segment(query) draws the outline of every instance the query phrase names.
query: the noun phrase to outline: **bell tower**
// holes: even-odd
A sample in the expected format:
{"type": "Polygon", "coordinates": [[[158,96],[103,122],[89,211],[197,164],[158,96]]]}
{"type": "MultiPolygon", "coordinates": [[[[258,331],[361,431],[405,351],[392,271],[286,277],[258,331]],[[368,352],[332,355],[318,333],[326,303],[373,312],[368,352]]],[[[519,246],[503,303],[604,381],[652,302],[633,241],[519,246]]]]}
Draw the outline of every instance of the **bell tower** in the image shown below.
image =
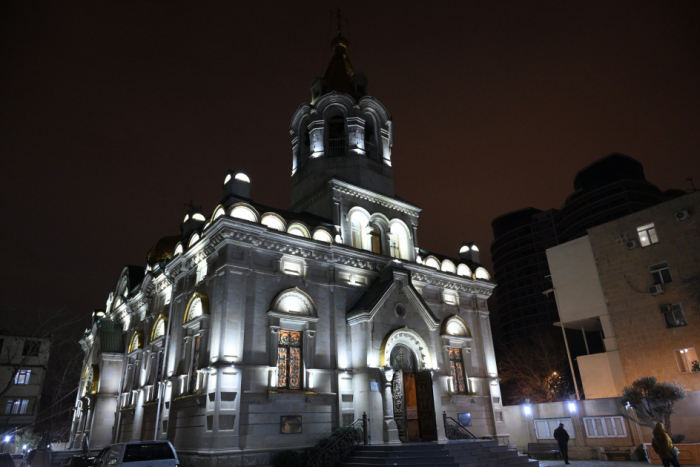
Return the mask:
{"type": "Polygon", "coordinates": [[[293,152],[291,209],[295,211],[307,211],[323,217],[330,217],[330,204],[316,202],[325,190],[329,180],[336,179],[376,194],[394,198],[394,184],[391,154],[393,139],[391,115],[376,98],[367,95],[368,80],[363,73],[355,71],[348,55],[349,41],[339,33],[331,43],[333,54],[324,76],[314,78],[311,85],[311,102],[302,104],[293,116],[289,129],[292,139],[293,152]]]}

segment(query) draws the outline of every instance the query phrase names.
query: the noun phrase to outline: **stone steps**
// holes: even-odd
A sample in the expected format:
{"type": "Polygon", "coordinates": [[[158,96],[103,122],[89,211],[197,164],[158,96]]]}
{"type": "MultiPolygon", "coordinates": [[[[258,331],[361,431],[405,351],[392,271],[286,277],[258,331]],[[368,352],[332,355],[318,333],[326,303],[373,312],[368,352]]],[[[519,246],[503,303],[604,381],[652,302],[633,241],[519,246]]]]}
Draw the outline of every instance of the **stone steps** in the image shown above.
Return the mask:
{"type": "Polygon", "coordinates": [[[352,454],[341,463],[341,467],[367,467],[389,465],[397,467],[437,466],[442,467],[539,467],[539,461],[531,460],[506,446],[498,445],[496,441],[486,440],[461,440],[444,443],[429,442],[421,443],[408,443],[392,445],[358,446],[352,454]]]}

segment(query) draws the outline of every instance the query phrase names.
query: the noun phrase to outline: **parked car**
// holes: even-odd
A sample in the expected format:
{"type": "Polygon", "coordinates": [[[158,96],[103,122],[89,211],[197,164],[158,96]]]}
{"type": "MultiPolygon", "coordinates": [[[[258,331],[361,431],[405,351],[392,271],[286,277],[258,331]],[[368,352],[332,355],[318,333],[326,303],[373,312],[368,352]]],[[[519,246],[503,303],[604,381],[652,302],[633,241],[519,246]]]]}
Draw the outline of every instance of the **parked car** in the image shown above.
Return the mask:
{"type": "Polygon", "coordinates": [[[72,457],[65,459],[61,465],[61,467],[90,467],[94,465],[95,461],[95,457],[88,456],[82,455],[73,455],[72,457]]]}
{"type": "Polygon", "coordinates": [[[11,457],[13,460],[15,467],[20,467],[21,464],[24,456],[22,453],[17,453],[15,454],[11,454],[11,457]]]}
{"type": "Polygon", "coordinates": [[[180,467],[178,458],[172,444],[168,441],[153,441],[145,442],[141,441],[112,445],[102,450],[96,457],[94,467],[180,467]]]}

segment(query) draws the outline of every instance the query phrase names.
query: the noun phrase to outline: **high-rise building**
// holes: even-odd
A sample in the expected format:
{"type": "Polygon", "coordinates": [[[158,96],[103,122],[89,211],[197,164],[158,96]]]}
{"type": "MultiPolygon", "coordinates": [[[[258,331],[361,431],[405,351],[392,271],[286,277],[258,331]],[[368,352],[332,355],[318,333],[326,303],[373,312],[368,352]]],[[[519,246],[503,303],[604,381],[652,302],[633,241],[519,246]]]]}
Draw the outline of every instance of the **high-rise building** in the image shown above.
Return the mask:
{"type": "Polygon", "coordinates": [[[492,221],[494,240],[491,249],[494,266],[494,276],[498,286],[495,292],[496,312],[499,328],[496,332],[505,344],[529,335],[535,329],[552,329],[552,323],[558,321],[557,307],[553,295],[542,293],[552,288],[545,250],[554,246],[585,235],[587,229],[649,207],[684,193],[678,190],[669,190],[663,193],[653,184],[646,180],[642,164],[630,157],[619,153],[613,153],[580,170],[574,180],[574,192],[568,196],[562,208],[543,210],[530,207],[502,215],[492,221]]]}

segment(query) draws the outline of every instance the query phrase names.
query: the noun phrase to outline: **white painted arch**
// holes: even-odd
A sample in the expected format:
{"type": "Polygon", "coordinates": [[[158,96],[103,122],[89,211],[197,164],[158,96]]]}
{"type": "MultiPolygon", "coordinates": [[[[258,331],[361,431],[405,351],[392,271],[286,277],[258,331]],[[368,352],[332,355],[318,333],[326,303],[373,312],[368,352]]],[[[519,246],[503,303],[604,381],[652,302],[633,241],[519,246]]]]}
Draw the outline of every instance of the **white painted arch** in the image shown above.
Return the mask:
{"type": "Polygon", "coordinates": [[[433,360],[430,353],[429,347],[422,337],[415,331],[405,326],[388,334],[385,338],[380,351],[380,366],[384,368],[390,361],[391,350],[398,344],[404,345],[415,354],[418,370],[427,370],[434,369],[433,360]]]}

